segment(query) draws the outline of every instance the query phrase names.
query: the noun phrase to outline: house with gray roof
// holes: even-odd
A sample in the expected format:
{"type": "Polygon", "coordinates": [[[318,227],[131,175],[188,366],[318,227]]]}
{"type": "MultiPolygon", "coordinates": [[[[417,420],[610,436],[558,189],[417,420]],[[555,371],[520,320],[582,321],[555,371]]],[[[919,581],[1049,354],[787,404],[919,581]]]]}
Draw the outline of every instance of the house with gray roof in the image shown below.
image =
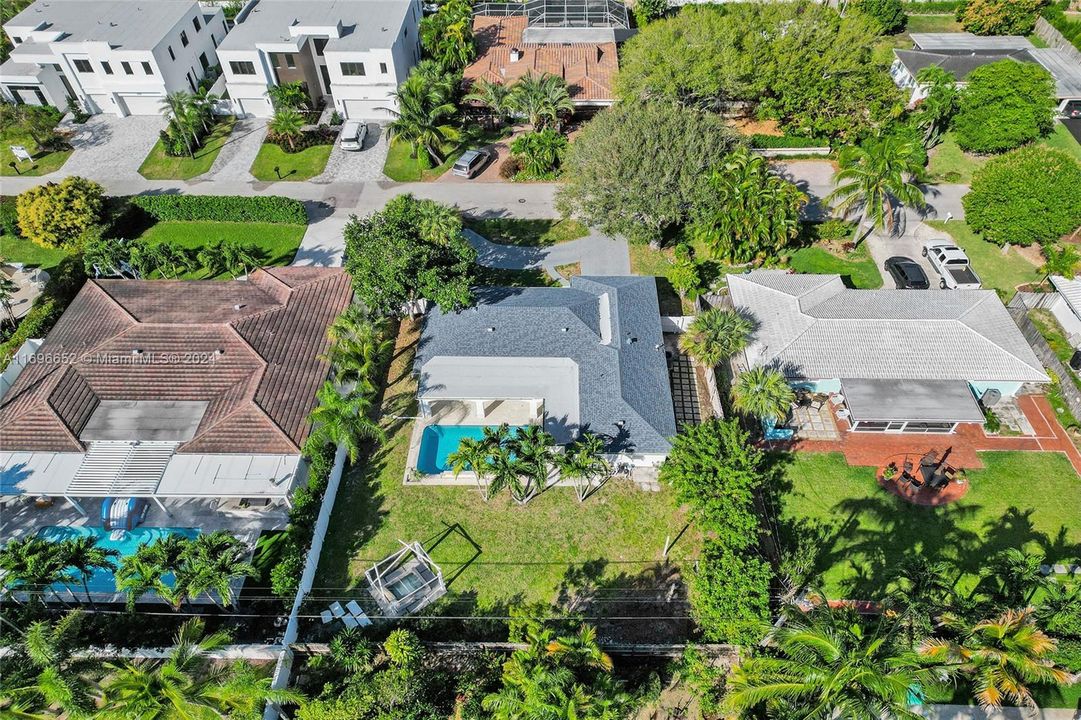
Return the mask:
{"type": "Polygon", "coordinates": [[[890,69],[891,75],[898,87],[913,91],[909,102],[915,102],[927,96],[927,88],[917,82],[916,77],[921,70],[930,66],[940,66],[954,77],[958,87],[963,87],[967,76],[975,69],[984,65],[1005,60],[1038,64],[1048,71],[1055,81],[1059,110],[1063,112],[1070,101],[1081,100],[1081,65],[1063,50],[1052,48],[1036,48],[1027,38],[1020,36],[977,36],[970,33],[912,33],[913,48],[894,50],[895,60],[890,69]]]}
{"type": "Polygon", "coordinates": [[[988,290],[859,290],[846,288],[838,275],[791,274],[785,271],[761,270],[727,277],[732,305],[755,323],[756,329],[738,364],[744,367],[765,366],[780,368],[793,386],[843,397],[853,431],[952,432],[959,422],[984,422],[977,400],[990,390],[1011,398],[1027,383],[1048,383],[1050,378],[995,293],[988,290]]]}
{"type": "Polygon", "coordinates": [[[457,441],[484,426],[541,424],[561,444],[571,443],[583,430],[602,436],[611,459],[641,467],[663,462],[676,428],[655,283],[652,277],[573,277],[569,288],[487,288],[479,291],[476,306],[453,314],[433,309],[426,320],[415,360],[421,421],[418,425],[419,447],[414,448],[413,465],[429,476],[446,472],[445,454],[457,449],[457,441]]]}

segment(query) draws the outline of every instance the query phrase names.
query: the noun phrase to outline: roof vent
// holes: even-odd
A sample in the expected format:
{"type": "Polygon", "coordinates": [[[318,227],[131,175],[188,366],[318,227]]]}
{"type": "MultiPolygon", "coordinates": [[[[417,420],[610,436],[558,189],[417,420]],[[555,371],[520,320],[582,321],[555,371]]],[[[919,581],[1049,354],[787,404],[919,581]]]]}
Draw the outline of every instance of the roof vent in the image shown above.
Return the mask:
{"type": "Polygon", "coordinates": [[[131,352],[132,355],[137,356],[141,355],[143,352],[143,350],[138,348],[134,348],[131,352]]]}
{"type": "Polygon", "coordinates": [[[627,341],[628,344],[633,344],[638,342],[638,338],[636,337],[629,337],[627,341]]]}
{"type": "Polygon", "coordinates": [[[487,332],[493,332],[495,331],[495,327],[494,326],[490,326],[487,328],[487,332]]]}
{"type": "Polygon", "coordinates": [[[240,312],[245,306],[244,304],[235,304],[233,307],[234,311],[240,312]]]}
{"type": "Polygon", "coordinates": [[[564,327],[560,330],[565,333],[568,332],[569,332],[569,327],[564,327]]]}
{"type": "Polygon", "coordinates": [[[220,356],[224,354],[225,350],[223,348],[219,348],[214,351],[214,355],[216,356],[220,356]]]}
{"type": "Polygon", "coordinates": [[[522,51],[517,48],[511,48],[510,53],[510,62],[517,62],[521,60],[522,55],[522,51]]]}

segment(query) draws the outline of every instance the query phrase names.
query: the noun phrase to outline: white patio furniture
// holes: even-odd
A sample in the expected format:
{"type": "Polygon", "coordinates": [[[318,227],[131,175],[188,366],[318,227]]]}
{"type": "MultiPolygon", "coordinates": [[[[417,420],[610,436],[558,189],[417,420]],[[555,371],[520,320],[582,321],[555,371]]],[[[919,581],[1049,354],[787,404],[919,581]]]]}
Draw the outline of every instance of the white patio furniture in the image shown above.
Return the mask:
{"type": "Polygon", "coordinates": [[[350,629],[358,627],[361,623],[351,615],[344,615],[341,619],[345,626],[350,629]]]}
{"type": "Polygon", "coordinates": [[[364,614],[363,610],[355,600],[350,600],[345,607],[352,615],[356,616],[364,614]]]}
{"type": "Polygon", "coordinates": [[[337,618],[341,618],[347,615],[340,602],[334,601],[329,607],[330,612],[337,618]]]}
{"type": "Polygon", "coordinates": [[[322,624],[327,624],[333,621],[334,617],[330,610],[323,610],[320,615],[322,620],[322,624]]]}

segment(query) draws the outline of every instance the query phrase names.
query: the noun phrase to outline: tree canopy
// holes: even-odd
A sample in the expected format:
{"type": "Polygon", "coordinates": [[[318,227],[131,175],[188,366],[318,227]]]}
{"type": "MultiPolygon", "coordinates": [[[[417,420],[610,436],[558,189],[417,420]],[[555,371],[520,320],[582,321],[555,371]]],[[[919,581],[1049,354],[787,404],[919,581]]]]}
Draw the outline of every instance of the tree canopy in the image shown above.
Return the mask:
{"type": "Polygon", "coordinates": [[[958,18],[966,31],[979,35],[1027,35],[1032,32],[1041,7],[1047,0],[970,0],[958,14],[958,18]]]}
{"type": "Polygon", "coordinates": [[[959,145],[965,150],[981,153],[996,153],[1010,150],[1049,134],[1053,130],[1055,99],[1055,83],[1050,73],[1035,63],[1018,62],[1007,59],[979,67],[967,76],[967,85],[961,94],[958,109],[952,124],[959,145]]]}
{"type": "Polygon", "coordinates": [[[405,306],[421,299],[428,299],[446,311],[458,310],[471,304],[476,253],[461,234],[461,222],[456,211],[429,200],[418,200],[408,194],[395,197],[380,211],[363,218],[352,217],[345,229],[345,267],[353,277],[354,289],[371,312],[383,315],[397,314],[405,306]]]}
{"type": "Polygon", "coordinates": [[[22,236],[42,246],[53,248],[62,247],[71,248],[79,244],[84,234],[98,223],[102,207],[103,189],[98,183],[76,176],[71,176],[57,183],[50,182],[32,188],[20,194],[16,200],[19,226],[22,236]]]}
{"type": "Polygon", "coordinates": [[[719,116],[676,104],[657,102],[625,102],[603,111],[587,124],[577,139],[568,149],[563,163],[565,182],[558,195],[558,205],[563,213],[577,215],[589,224],[602,226],[606,232],[626,234],[631,240],[657,242],[666,228],[687,220],[703,178],[714,164],[725,157],[738,140],[719,116]]]}

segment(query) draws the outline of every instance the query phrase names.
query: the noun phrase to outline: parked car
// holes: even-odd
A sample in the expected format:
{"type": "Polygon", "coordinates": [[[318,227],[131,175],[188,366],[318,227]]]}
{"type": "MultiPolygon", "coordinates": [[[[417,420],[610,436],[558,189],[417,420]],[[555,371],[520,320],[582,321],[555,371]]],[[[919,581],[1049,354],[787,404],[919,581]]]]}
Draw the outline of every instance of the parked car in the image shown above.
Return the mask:
{"type": "Polygon", "coordinates": [[[928,258],[932,266],[941,276],[939,286],[944,289],[978,289],[982,286],[980,279],[972,269],[968,258],[964,251],[947,240],[938,239],[925,243],[922,252],[923,256],[928,258]]]}
{"type": "Polygon", "coordinates": [[[885,260],[884,269],[893,277],[897,289],[929,289],[930,283],[922,267],[915,261],[910,258],[902,256],[895,256],[885,260]]]}
{"type": "Polygon", "coordinates": [[[1075,119],[1081,118],[1081,101],[1069,101],[1061,112],[1061,116],[1064,118],[1075,119]]]}
{"type": "Polygon", "coordinates": [[[363,144],[367,134],[367,124],[359,120],[347,120],[344,124],[340,135],[339,142],[341,149],[349,151],[359,151],[363,149],[363,144]]]}
{"type": "Polygon", "coordinates": [[[473,149],[465,151],[454,164],[451,172],[455,175],[471,179],[481,172],[490,159],[490,155],[486,150],[480,149],[473,149]]]}

